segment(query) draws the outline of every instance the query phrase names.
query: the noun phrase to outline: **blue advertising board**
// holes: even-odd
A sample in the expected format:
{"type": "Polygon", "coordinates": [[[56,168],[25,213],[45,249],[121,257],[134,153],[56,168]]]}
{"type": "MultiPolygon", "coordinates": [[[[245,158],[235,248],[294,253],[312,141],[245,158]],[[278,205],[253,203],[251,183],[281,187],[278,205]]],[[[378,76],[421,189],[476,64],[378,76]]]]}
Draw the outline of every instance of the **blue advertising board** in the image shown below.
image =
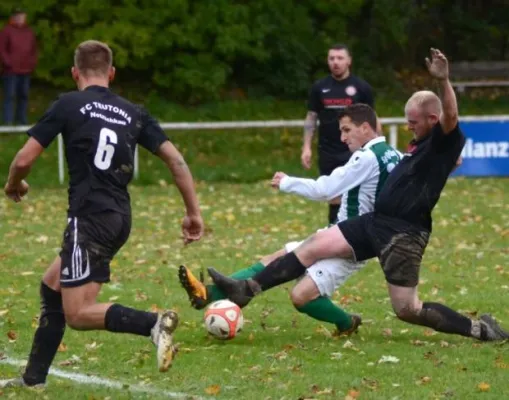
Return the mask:
{"type": "Polygon", "coordinates": [[[463,164],[452,174],[455,176],[509,176],[509,121],[479,121],[477,122],[460,122],[460,126],[466,137],[466,143],[462,152],[463,164]]]}

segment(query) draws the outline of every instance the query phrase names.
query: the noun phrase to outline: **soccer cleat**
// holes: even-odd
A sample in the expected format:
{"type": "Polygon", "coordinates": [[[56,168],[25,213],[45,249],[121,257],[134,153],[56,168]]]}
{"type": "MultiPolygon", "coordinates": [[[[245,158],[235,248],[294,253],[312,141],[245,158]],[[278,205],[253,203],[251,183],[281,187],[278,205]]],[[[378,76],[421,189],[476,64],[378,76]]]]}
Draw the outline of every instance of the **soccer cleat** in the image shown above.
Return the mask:
{"type": "Polygon", "coordinates": [[[349,329],[341,331],[338,328],[334,335],[335,336],[339,337],[346,336],[350,336],[355,333],[357,333],[359,326],[362,325],[362,319],[360,315],[355,314],[351,314],[352,325],[349,329]]]}
{"type": "Polygon", "coordinates": [[[509,333],[503,330],[500,326],[492,316],[488,314],[483,314],[479,317],[481,325],[481,335],[480,340],[485,341],[500,341],[509,339],[509,333]]]}
{"type": "Polygon", "coordinates": [[[28,385],[21,376],[16,378],[7,379],[3,380],[0,380],[0,389],[13,388],[19,388],[23,387],[35,390],[41,390],[45,388],[45,384],[41,383],[33,385],[28,385]]]}
{"type": "Polygon", "coordinates": [[[200,280],[194,276],[190,269],[182,265],[179,268],[178,274],[179,280],[182,286],[186,291],[188,295],[192,307],[198,310],[202,309],[210,303],[207,288],[203,282],[203,276],[200,280]]]}
{"type": "Polygon", "coordinates": [[[172,335],[178,325],[179,319],[177,313],[173,311],[167,311],[159,315],[158,320],[151,332],[151,339],[157,348],[157,357],[158,367],[160,372],[165,372],[170,368],[178,350],[176,346],[173,343],[173,337],[172,335]]]}
{"type": "Polygon", "coordinates": [[[214,283],[223,291],[224,291],[228,299],[242,308],[246,306],[251,301],[255,294],[261,291],[261,289],[257,283],[251,279],[247,280],[237,280],[221,274],[213,268],[209,267],[207,270],[214,283]]]}

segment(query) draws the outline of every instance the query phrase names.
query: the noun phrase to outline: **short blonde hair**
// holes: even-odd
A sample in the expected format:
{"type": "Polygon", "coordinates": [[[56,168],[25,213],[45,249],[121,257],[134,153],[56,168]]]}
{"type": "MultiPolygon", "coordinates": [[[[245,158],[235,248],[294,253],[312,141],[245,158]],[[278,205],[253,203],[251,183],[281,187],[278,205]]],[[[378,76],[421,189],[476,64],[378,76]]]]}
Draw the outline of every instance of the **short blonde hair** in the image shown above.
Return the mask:
{"type": "Polygon", "coordinates": [[[416,92],[409,98],[405,106],[405,113],[411,108],[415,107],[423,111],[434,114],[439,115],[442,113],[442,104],[439,98],[434,92],[425,90],[416,92]]]}
{"type": "Polygon", "coordinates": [[[106,43],[94,40],[88,40],[79,44],[75,50],[74,59],[74,65],[79,71],[85,75],[94,76],[108,75],[109,71],[112,66],[113,60],[113,56],[112,51],[106,43]]]}

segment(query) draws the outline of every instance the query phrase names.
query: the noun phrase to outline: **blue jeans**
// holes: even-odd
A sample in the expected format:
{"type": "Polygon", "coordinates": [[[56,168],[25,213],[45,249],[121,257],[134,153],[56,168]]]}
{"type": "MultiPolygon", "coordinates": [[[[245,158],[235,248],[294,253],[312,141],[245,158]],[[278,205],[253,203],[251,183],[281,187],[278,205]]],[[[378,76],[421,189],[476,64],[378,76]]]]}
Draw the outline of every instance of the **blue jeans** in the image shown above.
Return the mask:
{"type": "Polygon", "coordinates": [[[18,75],[16,74],[8,74],[3,76],[4,95],[3,114],[3,122],[6,124],[12,124],[14,121],[14,105],[16,102],[16,107],[15,122],[23,125],[27,125],[27,118],[28,96],[30,84],[30,74],[24,74],[18,75]]]}

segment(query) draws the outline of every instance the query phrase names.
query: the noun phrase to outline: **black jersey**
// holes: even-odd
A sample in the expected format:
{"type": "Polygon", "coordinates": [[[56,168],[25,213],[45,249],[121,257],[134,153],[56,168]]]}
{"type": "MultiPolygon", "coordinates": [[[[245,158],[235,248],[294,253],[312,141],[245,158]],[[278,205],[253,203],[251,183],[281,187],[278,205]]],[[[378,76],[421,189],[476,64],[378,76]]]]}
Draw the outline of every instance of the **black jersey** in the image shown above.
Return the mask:
{"type": "Polygon", "coordinates": [[[427,137],[418,141],[411,141],[408,152],[390,174],[378,196],[375,206],[375,212],[394,217],[416,224],[430,231],[432,227],[431,212],[438,201],[442,190],[460,155],[465,143],[465,138],[458,125],[453,131],[446,135],[443,131],[441,126],[438,122],[427,137]]]}
{"type": "Polygon", "coordinates": [[[348,146],[341,141],[340,136],[338,118],[341,110],[352,104],[361,103],[367,104],[374,109],[374,99],[371,87],[367,82],[353,75],[351,75],[342,80],[337,80],[330,75],[317,81],[311,87],[308,103],[308,110],[318,113],[319,129],[318,148],[320,152],[333,155],[344,152],[349,152],[348,146]]]}
{"type": "Polygon", "coordinates": [[[127,187],[133,176],[134,157],[135,147],[137,143],[152,152],[156,152],[161,144],[168,139],[155,119],[150,116],[143,107],[135,105],[104,87],[91,85],[84,90],[71,92],[61,95],[50,107],[36,125],[29,129],[28,134],[39,142],[43,147],[47,147],[60,132],[63,137],[70,181],[69,186],[69,216],[82,216],[108,210],[119,212],[123,214],[130,214],[130,200],[127,187]]]}

